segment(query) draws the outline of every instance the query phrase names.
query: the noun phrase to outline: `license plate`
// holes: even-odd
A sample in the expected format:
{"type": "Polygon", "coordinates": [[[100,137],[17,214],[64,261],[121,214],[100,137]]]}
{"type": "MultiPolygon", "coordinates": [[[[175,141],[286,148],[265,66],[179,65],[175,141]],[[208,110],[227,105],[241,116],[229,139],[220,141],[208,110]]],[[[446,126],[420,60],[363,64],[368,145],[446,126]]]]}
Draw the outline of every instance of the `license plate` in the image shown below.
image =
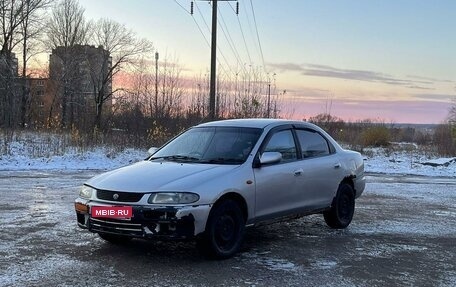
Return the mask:
{"type": "Polygon", "coordinates": [[[133,216],[132,207],[133,206],[92,206],[91,209],[91,216],[94,218],[110,218],[125,219],[129,219],[133,216]]]}

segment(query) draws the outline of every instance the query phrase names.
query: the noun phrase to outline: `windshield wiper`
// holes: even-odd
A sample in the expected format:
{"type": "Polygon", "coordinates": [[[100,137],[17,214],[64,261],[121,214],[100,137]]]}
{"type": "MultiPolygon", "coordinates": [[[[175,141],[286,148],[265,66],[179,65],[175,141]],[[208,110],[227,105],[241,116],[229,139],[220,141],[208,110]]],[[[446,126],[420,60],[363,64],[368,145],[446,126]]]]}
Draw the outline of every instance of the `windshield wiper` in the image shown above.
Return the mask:
{"type": "Polygon", "coordinates": [[[210,159],[206,159],[199,161],[202,163],[219,164],[239,164],[243,163],[243,161],[242,159],[230,158],[214,158],[210,159]]]}
{"type": "Polygon", "coordinates": [[[166,156],[154,157],[150,158],[150,160],[162,159],[166,160],[175,161],[198,161],[201,159],[194,157],[182,155],[168,155],[170,156],[166,156]]]}

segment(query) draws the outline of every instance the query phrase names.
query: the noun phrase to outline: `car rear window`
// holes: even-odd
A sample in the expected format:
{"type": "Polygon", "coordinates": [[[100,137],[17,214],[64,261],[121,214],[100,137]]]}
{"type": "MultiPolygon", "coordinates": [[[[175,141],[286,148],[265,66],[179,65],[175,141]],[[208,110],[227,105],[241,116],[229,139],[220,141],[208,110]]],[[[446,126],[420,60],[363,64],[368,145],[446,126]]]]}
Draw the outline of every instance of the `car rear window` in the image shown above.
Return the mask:
{"type": "Polygon", "coordinates": [[[329,155],[330,153],[329,145],[326,139],[322,135],[315,131],[305,130],[298,130],[296,131],[300,144],[303,158],[308,158],[329,155]]]}

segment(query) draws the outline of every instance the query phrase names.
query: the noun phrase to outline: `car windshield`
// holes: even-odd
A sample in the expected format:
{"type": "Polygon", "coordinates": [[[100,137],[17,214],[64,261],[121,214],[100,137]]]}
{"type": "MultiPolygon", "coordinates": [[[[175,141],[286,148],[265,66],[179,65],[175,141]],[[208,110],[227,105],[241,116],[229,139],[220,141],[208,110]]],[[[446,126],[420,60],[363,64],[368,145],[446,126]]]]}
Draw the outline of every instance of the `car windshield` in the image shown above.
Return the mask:
{"type": "Polygon", "coordinates": [[[185,162],[225,164],[239,164],[244,163],[263,130],[256,128],[224,127],[200,127],[190,129],[177,137],[163,147],[152,156],[149,160],[157,160],[161,159],[165,160],[185,162]]]}

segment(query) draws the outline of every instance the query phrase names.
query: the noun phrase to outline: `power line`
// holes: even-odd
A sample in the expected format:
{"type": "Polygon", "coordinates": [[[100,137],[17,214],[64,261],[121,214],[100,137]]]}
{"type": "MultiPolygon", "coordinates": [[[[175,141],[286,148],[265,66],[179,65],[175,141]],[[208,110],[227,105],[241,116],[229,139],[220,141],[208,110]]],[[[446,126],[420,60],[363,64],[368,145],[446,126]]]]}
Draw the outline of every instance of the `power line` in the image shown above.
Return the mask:
{"type": "Polygon", "coordinates": [[[204,16],[199,7],[196,3],[195,1],[195,6],[197,9],[201,17],[202,18],[205,25],[208,31],[210,32],[211,30],[209,27],[209,26],[204,17],[204,16]]]}
{"type": "MultiPolygon", "coordinates": [[[[244,44],[247,54],[249,60],[249,64],[253,63],[252,62],[250,54],[247,43],[243,29],[239,18],[239,15],[237,15],[237,22],[238,22],[241,33],[243,40],[244,44]]],[[[231,3],[229,3],[231,8],[235,11],[233,7],[232,8],[231,3]]]]}
{"type": "MultiPolygon", "coordinates": [[[[206,37],[200,26],[196,20],[192,13],[193,12],[193,8],[191,12],[189,11],[181,4],[176,0],[173,1],[186,12],[190,14],[200,33],[203,37],[205,41],[209,48],[210,48],[210,44],[208,39],[206,37]]],[[[196,4],[196,2],[194,2],[195,6],[196,6],[199,13],[202,18],[204,23],[210,33],[210,31],[209,27],[204,17],[199,8],[196,4]]],[[[228,74],[224,68],[221,64],[219,60],[217,60],[222,68],[226,74],[228,74]]]]}
{"type": "Polygon", "coordinates": [[[204,33],[201,28],[200,26],[194,17],[191,18],[193,19],[195,23],[198,28],[198,29],[203,37],[207,45],[210,47],[210,44],[208,40],[204,34],[204,33]]]}
{"type": "Polygon", "coordinates": [[[233,12],[237,14],[238,10],[237,12],[230,2],[229,1],[228,3],[230,7],[233,11],[233,12]]]}
{"type": "Polygon", "coordinates": [[[181,4],[176,0],[173,1],[178,5],[185,11],[190,14],[190,12],[181,4]]]}
{"type": "Polygon", "coordinates": [[[222,31],[224,34],[225,38],[226,38],[229,45],[238,61],[239,61],[240,57],[230,33],[223,16],[221,11],[220,8],[218,8],[219,14],[222,21],[222,22],[219,21],[222,31]],[[225,29],[222,27],[225,26],[225,29]],[[226,33],[225,31],[226,28],[226,33]]]}
{"type": "MultiPolygon", "coordinates": [[[[225,37],[239,65],[243,66],[241,58],[234,42],[232,38],[227,25],[219,8],[219,14],[221,18],[222,19],[223,25],[220,25],[220,26],[225,37]],[[225,30],[223,27],[224,24],[225,28],[225,30]]],[[[221,24],[222,24],[222,23],[218,22],[221,24]]]]}
{"type": "MultiPolygon", "coordinates": [[[[205,41],[209,48],[211,47],[209,40],[206,37],[201,27],[198,23],[193,15],[191,15],[193,19],[205,41]]],[[[205,25],[209,32],[210,32],[209,26],[208,25],[196,2],[195,1],[195,6],[197,9],[205,25]]],[[[220,61],[221,60],[216,59],[219,65],[222,69],[224,73],[228,75],[229,74],[225,68],[220,61]]],[[[228,68],[229,67],[228,62],[218,47],[218,49],[219,51],[222,56],[227,64],[228,68]]],[[[234,73],[231,69],[231,73],[234,73]]]]}
{"type": "MultiPolygon", "coordinates": [[[[232,38],[225,20],[224,19],[220,9],[219,10],[223,25],[221,25],[222,31],[229,44],[230,48],[233,52],[238,63],[246,73],[246,69],[242,62],[241,57],[232,38]],[[224,24],[225,28],[222,28],[224,24]]],[[[183,10],[187,13],[191,14],[192,18],[198,29],[200,33],[203,37],[207,45],[210,47],[210,44],[201,27],[198,22],[193,16],[191,12],[186,9],[183,5],[176,0],[173,1],[183,10]]],[[[237,21],[240,29],[247,55],[249,60],[249,64],[252,64],[252,60],[250,52],[242,25],[237,13],[237,21]]],[[[196,2],[192,2],[197,9],[202,19],[204,24],[209,32],[210,32],[209,26],[204,16],[196,2]]],[[[229,68],[231,73],[236,74],[232,69],[227,59],[224,54],[218,46],[217,49],[220,53],[224,61],[229,68]]],[[[218,64],[220,65],[226,74],[229,74],[222,63],[217,59],[218,64]]],[[[249,17],[247,14],[247,19],[252,34],[253,34],[249,17]]],[[[230,8],[236,13],[236,9],[228,2],[230,8]]],[[[257,37],[259,40],[258,31],[257,31],[257,37]]],[[[264,60],[262,56],[263,62],[264,66],[264,60]]],[[[245,2],[244,7],[245,9],[245,2]]],[[[255,24],[256,26],[256,19],[255,24]]],[[[218,23],[222,24],[221,22],[218,23]]]]}
{"type": "MultiPolygon", "coordinates": [[[[173,1],[182,9],[186,12],[190,14],[200,33],[203,37],[209,48],[210,44],[201,27],[198,22],[192,14],[193,10],[193,8],[191,12],[189,11],[181,4],[176,0],[173,1]]],[[[208,24],[204,16],[196,2],[192,2],[197,9],[199,14],[202,19],[204,24],[210,33],[210,29],[208,24]]],[[[226,65],[229,69],[231,73],[236,74],[232,69],[229,63],[224,54],[218,46],[217,49],[220,53],[226,65]]],[[[222,69],[224,73],[228,75],[229,74],[218,58],[217,61],[219,65],[222,69]]],[[[236,58],[238,62],[238,64],[242,64],[240,62],[240,58],[239,54],[236,49],[235,54],[236,58]]],[[[229,41],[224,29],[222,26],[222,30],[224,34],[228,41],[229,41]]],[[[234,52],[235,48],[231,47],[231,43],[229,42],[230,47],[234,52]]],[[[227,26],[222,15],[222,19],[225,25],[226,28],[227,26]]],[[[234,42],[229,34],[229,38],[231,38],[231,42],[234,43],[234,42]]],[[[235,11],[233,7],[233,11],[237,12],[235,11]]],[[[218,8],[219,12],[221,11],[218,8]]]]}
{"type": "MultiPolygon", "coordinates": [[[[230,66],[229,63],[226,58],[219,46],[217,46],[217,49],[222,57],[226,65],[230,71],[231,73],[235,74],[235,73],[230,66]]],[[[195,1],[195,7],[197,8],[198,12],[203,20],[204,23],[209,32],[211,31],[211,30],[204,17],[204,16],[199,7],[195,1]]],[[[216,59],[218,63],[222,68],[227,75],[229,74],[218,59],[216,59]]],[[[209,46],[210,48],[210,45],[209,46]]]]}
{"type": "Polygon", "coordinates": [[[255,25],[256,33],[258,41],[258,43],[260,51],[262,61],[264,70],[267,73],[265,64],[263,52],[259,35],[257,21],[256,23],[256,18],[254,9],[252,0],[250,0],[251,7],[254,21],[255,25]]]}
{"type": "MultiPolygon", "coordinates": [[[[212,29],[209,29],[205,19],[198,6],[195,2],[191,2],[191,11],[190,13],[201,34],[202,34],[208,44],[209,44],[201,28],[193,15],[193,7],[196,6],[208,30],[212,33],[211,44],[209,45],[211,50],[211,72],[210,81],[209,104],[209,115],[210,119],[214,120],[217,116],[216,101],[217,86],[216,67],[218,62],[221,67],[225,70],[222,65],[218,61],[216,55],[217,49],[227,64],[228,67],[231,71],[231,68],[222,51],[218,47],[216,43],[217,35],[217,17],[218,11],[217,6],[218,0],[211,0],[208,2],[212,4],[212,29]]],[[[182,5],[175,0],[175,2],[185,10],[182,5]]],[[[231,47],[230,42],[224,30],[225,38],[226,36],[231,47]]],[[[237,50],[233,50],[235,55],[236,56],[237,50]]],[[[238,11],[238,5],[236,10],[238,11]]],[[[236,58],[239,60],[239,57],[236,58]]],[[[228,73],[224,72],[228,75],[228,73]]],[[[231,0],[224,0],[227,1],[231,0]]]]}
{"type": "MultiPolygon", "coordinates": [[[[255,38],[254,36],[254,32],[253,32],[251,20],[250,21],[249,13],[247,13],[247,7],[245,3],[247,1],[242,1],[244,7],[247,22],[250,34],[253,40],[255,38]]],[[[256,45],[254,45],[256,51],[257,50],[258,52],[258,46],[256,45]]],[[[254,63],[252,62],[252,60],[250,64],[254,63]]]]}
{"type": "MultiPolygon", "coordinates": [[[[201,27],[198,23],[192,13],[191,16],[194,21],[205,41],[209,48],[210,46],[210,44],[208,40],[204,34],[204,33],[201,28],[201,27]]],[[[207,25],[205,26],[209,29],[205,20],[203,16],[203,22],[207,25]]],[[[197,5],[196,6],[199,12],[199,9],[197,5]]],[[[202,17],[201,13],[200,14],[202,17]]],[[[175,1],[177,0],[173,0],[175,1]]]]}

